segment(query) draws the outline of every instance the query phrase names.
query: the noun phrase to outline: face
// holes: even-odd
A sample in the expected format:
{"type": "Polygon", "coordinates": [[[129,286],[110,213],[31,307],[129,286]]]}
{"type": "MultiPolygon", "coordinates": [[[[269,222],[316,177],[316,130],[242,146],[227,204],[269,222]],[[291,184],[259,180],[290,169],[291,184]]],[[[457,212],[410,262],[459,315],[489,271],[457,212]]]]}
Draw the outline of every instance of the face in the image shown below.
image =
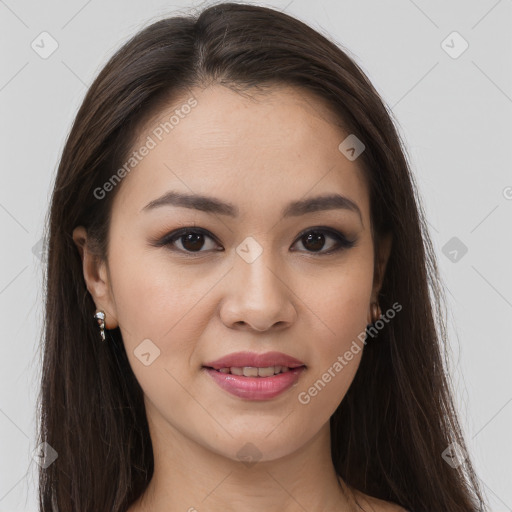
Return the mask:
{"type": "MultiPolygon", "coordinates": [[[[106,310],[106,328],[120,327],[130,365],[145,394],[147,419],[169,439],[186,439],[234,460],[249,442],[256,446],[261,460],[271,460],[299,449],[325,427],[354,378],[362,353],[350,347],[364,347],[358,336],[365,330],[371,301],[376,298],[378,283],[374,282],[373,242],[370,230],[368,190],[360,167],[341,153],[337,146],[349,135],[336,126],[326,106],[308,93],[294,88],[276,88],[262,96],[247,98],[221,86],[192,90],[196,104],[187,95],[161,112],[142,132],[134,151],[146,144],[149,148],[117,187],[109,234],[108,260],[98,265],[98,273],[83,269],[98,309],[106,310]],[[233,376],[204,366],[236,352],[264,353],[279,352],[298,361],[300,368],[271,377],[233,376]],[[194,206],[193,198],[176,203],[177,195],[209,196],[213,202],[203,201],[194,206]],[[303,203],[319,196],[341,196],[337,200],[303,203]],[[169,120],[177,108],[179,113],[164,130],[161,123],[169,120]],[[343,355],[352,351],[350,361],[343,355]]],[[[280,360],[271,359],[254,363],[267,367],[280,360]]],[[[245,367],[243,359],[230,363],[245,367]]]]}

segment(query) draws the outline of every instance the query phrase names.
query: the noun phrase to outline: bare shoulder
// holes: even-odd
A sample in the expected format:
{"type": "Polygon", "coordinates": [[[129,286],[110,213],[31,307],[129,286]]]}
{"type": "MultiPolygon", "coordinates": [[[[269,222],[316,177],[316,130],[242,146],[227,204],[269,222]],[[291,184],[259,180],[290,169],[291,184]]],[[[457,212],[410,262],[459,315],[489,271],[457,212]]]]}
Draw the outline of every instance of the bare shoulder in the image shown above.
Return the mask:
{"type": "Polygon", "coordinates": [[[365,494],[358,490],[352,488],[352,491],[360,505],[364,507],[370,512],[409,512],[399,505],[395,503],[388,501],[382,500],[365,494]]]}

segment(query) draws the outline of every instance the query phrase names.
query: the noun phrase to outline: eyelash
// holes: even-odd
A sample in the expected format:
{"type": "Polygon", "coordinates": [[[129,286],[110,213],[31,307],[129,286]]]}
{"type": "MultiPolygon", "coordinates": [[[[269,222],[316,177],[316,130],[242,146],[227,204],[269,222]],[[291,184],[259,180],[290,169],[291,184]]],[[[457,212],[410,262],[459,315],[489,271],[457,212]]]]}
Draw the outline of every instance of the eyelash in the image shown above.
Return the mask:
{"type": "MultiPolygon", "coordinates": [[[[357,240],[349,240],[341,233],[331,228],[319,226],[313,227],[301,232],[298,236],[293,245],[298,242],[306,235],[312,232],[326,234],[333,238],[337,241],[337,247],[331,249],[327,251],[321,252],[305,251],[312,255],[327,256],[339,252],[343,250],[352,248],[355,244],[357,240]]],[[[193,227],[189,227],[179,229],[167,234],[160,240],[153,245],[160,246],[168,246],[171,250],[189,255],[196,255],[206,251],[188,251],[172,247],[173,243],[182,237],[188,234],[201,234],[206,236],[218,243],[208,230],[201,228],[193,227]]]]}

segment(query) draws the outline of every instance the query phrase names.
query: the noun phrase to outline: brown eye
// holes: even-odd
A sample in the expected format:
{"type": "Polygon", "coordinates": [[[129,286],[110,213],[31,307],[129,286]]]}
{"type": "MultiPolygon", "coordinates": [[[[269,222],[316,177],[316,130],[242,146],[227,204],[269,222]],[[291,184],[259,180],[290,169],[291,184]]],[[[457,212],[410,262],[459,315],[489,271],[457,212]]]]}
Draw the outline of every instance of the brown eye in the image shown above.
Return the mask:
{"type": "Polygon", "coordinates": [[[303,244],[306,249],[313,251],[318,251],[322,249],[325,243],[325,236],[323,233],[316,231],[318,232],[311,232],[302,238],[303,244]]]}
{"type": "Polygon", "coordinates": [[[195,228],[184,228],[170,233],[157,243],[158,246],[169,246],[173,250],[188,253],[194,253],[205,252],[214,249],[217,245],[212,236],[210,236],[206,230],[195,228]],[[207,238],[215,242],[209,246],[206,242],[207,238]],[[205,250],[202,249],[206,246],[205,250]]]}
{"type": "Polygon", "coordinates": [[[305,248],[307,252],[318,253],[322,255],[325,254],[330,254],[340,250],[352,247],[355,245],[355,241],[348,240],[345,236],[338,232],[330,229],[320,228],[314,228],[300,234],[299,240],[305,248]],[[329,238],[335,242],[326,250],[322,251],[326,243],[329,238]]]}
{"type": "Polygon", "coordinates": [[[187,251],[195,252],[200,250],[204,244],[204,237],[206,236],[201,233],[189,233],[180,237],[182,245],[187,251]]]}

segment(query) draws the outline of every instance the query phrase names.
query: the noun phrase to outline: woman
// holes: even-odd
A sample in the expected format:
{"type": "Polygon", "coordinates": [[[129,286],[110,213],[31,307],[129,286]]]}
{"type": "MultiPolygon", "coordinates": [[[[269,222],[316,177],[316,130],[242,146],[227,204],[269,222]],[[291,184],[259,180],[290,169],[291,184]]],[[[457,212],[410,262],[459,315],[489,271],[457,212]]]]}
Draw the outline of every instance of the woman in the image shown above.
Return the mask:
{"type": "Polygon", "coordinates": [[[77,115],[60,162],[50,209],[44,366],[41,395],[40,441],[57,456],[40,474],[40,510],[82,511],[257,510],[462,512],[484,510],[483,499],[458,424],[441,355],[445,334],[436,264],[423,213],[398,135],[381,99],[364,74],[342,50],[300,21],[270,8],[221,3],[194,16],[164,19],[144,29],[118,51],[94,81],[77,115]]]}

